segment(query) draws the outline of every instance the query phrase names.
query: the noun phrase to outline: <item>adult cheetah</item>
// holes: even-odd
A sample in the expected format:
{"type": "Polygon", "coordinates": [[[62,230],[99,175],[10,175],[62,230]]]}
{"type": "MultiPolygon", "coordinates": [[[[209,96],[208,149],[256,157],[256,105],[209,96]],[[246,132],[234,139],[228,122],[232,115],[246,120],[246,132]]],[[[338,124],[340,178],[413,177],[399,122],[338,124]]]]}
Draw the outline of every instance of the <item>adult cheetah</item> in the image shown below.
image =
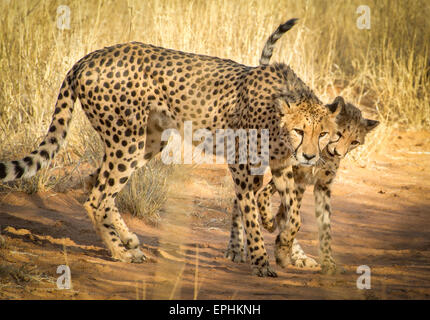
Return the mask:
{"type": "MultiPolygon", "coordinates": [[[[165,145],[162,136],[163,130],[175,128],[182,133],[185,121],[192,121],[194,131],[204,129],[215,135],[217,129],[266,129],[270,131],[269,140],[268,164],[276,176],[292,177],[292,164],[314,165],[320,158],[319,151],[325,147],[336,130],[335,118],[341,109],[338,105],[332,105],[328,109],[288,66],[278,63],[253,67],[243,65],[227,59],[182,52],[137,42],[132,42],[108,47],[90,53],[76,63],[67,74],[61,87],[48,133],[37,150],[20,160],[0,163],[0,180],[7,181],[32,176],[55,156],[67,135],[76,99],[80,100],[83,110],[104,143],[105,152],[102,165],[97,172],[97,179],[84,206],[97,232],[115,259],[127,262],[141,262],[146,258],[139,248],[139,238],[127,228],[114,203],[115,198],[133,172],[161,151],[165,145]]],[[[254,190],[262,181],[262,175],[252,175],[252,164],[248,159],[242,164],[234,149],[230,148],[226,156],[233,154],[236,161],[228,166],[234,181],[238,205],[243,215],[251,265],[254,273],[260,276],[277,276],[270,267],[258,221],[258,214],[254,190]]],[[[290,202],[294,214],[298,214],[292,179],[287,179],[281,195],[290,202]]],[[[289,231],[280,243],[285,250],[290,251],[297,225],[292,221],[289,231]]],[[[262,142],[260,131],[257,136],[250,137],[251,142],[257,139],[260,146],[262,142]]],[[[236,137],[236,148],[240,137],[236,137]]]]}
{"type": "MultiPolygon", "coordinates": [[[[313,167],[298,165],[293,166],[293,173],[295,185],[293,193],[297,196],[299,210],[302,198],[307,185],[314,185],[315,211],[319,232],[321,270],[325,273],[334,273],[336,269],[336,264],[332,256],[330,226],[331,207],[330,203],[331,187],[336,175],[340,162],[348,152],[365,143],[365,137],[369,132],[378,126],[378,121],[364,118],[360,110],[351,103],[345,103],[343,97],[338,97],[334,100],[342,106],[342,111],[336,116],[337,131],[335,136],[321,152],[321,158],[313,167]]],[[[274,232],[278,224],[282,230],[284,217],[287,213],[282,202],[276,217],[276,222],[271,210],[271,195],[277,191],[275,182],[273,178],[259,193],[257,199],[257,205],[259,209],[263,226],[267,231],[274,232]]],[[[226,254],[235,261],[244,261],[244,246],[237,235],[242,233],[242,221],[237,221],[233,218],[230,241],[226,254]],[[238,255],[234,256],[229,255],[234,247],[238,255]]],[[[276,260],[285,268],[288,262],[297,267],[318,267],[316,261],[305,254],[297,240],[294,239],[290,260],[286,259],[276,260]]],[[[277,29],[268,39],[264,47],[260,61],[261,66],[269,64],[276,41],[289,29],[285,24],[281,24],[277,29]]]]}

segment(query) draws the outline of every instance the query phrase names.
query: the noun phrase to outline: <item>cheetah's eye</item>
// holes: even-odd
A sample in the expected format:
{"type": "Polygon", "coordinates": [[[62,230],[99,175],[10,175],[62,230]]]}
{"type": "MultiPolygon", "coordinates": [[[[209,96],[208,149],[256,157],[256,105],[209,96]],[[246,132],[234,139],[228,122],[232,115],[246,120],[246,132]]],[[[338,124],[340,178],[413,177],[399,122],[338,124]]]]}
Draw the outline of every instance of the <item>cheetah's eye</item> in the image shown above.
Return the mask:
{"type": "Polygon", "coordinates": [[[354,146],[358,146],[360,143],[361,142],[355,140],[351,142],[351,145],[354,146]]]}
{"type": "Polygon", "coordinates": [[[319,137],[321,138],[326,136],[328,133],[329,132],[323,132],[321,133],[320,133],[319,137]]]}
{"type": "Polygon", "coordinates": [[[293,129],[297,134],[303,136],[304,134],[303,130],[299,129],[293,129]]]}

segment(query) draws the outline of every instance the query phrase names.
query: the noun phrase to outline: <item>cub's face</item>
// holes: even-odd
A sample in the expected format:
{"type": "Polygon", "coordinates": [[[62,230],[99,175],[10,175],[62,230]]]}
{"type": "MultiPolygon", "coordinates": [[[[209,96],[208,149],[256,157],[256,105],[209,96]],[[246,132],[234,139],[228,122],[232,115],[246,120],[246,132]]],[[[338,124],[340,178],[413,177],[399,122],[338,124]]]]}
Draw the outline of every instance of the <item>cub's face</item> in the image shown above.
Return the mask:
{"type": "Polygon", "coordinates": [[[378,126],[379,122],[375,120],[366,119],[362,117],[361,111],[353,105],[349,103],[347,103],[336,118],[337,128],[335,135],[331,140],[327,146],[327,151],[330,156],[341,158],[345,157],[347,153],[360,145],[364,144],[366,135],[372,130],[378,126]]]}
{"type": "Polygon", "coordinates": [[[309,166],[315,165],[320,158],[320,153],[329,143],[337,131],[335,120],[342,107],[340,103],[336,102],[335,104],[329,106],[324,106],[320,104],[301,104],[291,107],[284,101],[283,110],[284,115],[282,124],[288,132],[290,144],[291,144],[293,157],[300,165],[309,166]]]}

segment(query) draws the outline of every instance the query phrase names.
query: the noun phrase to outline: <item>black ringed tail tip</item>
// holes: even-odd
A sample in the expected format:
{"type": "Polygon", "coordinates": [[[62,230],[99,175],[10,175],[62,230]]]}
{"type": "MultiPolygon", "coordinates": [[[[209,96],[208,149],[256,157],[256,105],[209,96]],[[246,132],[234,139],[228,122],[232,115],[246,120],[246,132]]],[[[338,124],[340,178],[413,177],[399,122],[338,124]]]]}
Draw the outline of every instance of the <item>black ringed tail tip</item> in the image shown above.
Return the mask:
{"type": "Polygon", "coordinates": [[[293,27],[299,19],[297,18],[293,18],[278,26],[274,33],[271,34],[271,35],[266,42],[266,43],[263,49],[260,59],[260,65],[268,65],[272,56],[274,47],[276,42],[281,38],[281,36],[293,27]]]}
{"type": "Polygon", "coordinates": [[[292,28],[297,22],[300,19],[296,18],[292,18],[283,24],[280,25],[279,28],[281,32],[285,32],[292,28]]]}

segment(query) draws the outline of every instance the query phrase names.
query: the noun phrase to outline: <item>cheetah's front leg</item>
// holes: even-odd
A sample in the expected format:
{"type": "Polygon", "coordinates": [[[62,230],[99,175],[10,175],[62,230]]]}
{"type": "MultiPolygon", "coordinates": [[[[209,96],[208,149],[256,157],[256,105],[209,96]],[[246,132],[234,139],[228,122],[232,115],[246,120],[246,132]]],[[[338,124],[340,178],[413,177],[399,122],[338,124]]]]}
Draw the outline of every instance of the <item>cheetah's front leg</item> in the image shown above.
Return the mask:
{"type": "Polygon", "coordinates": [[[250,170],[249,165],[239,164],[240,165],[233,164],[229,166],[235,185],[235,190],[237,197],[238,206],[243,215],[243,221],[245,226],[245,230],[247,245],[247,253],[251,263],[253,271],[253,273],[259,276],[265,276],[276,277],[277,275],[275,271],[269,266],[269,262],[258,220],[258,213],[253,188],[253,177],[250,170]]]}
{"type": "Polygon", "coordinates": [[[301,221],[300,218],[297,197],[297,193],[294,192],[295,186],[292,168],[292,165],[284,168],[272,170],[272,178],[280,196],[282,205],[285,209],[277,217],[277,223],[280,231],[276,239],[275,246],[275,256],[277,264],[285,268],[289,264],[293,262],[291,261],[293,242],[295,237],[300,228],[301,221]]]}
{"type": "Polygon", "coordinates": [[[237,263],[246,261],[246,258],[244,245],[243,232],[242,213],[239,209],[237,199],[234,199],[234,205],[232,215],[231,228],[230,237],[227,249],[225,253],[225,257],[230,260],[237,263]]]}
{"type": "Polygon", "coordinates": [[[276,192],[276,188],[272,179],[259,193],[257,198],[257,202],[258,206],[263,227],[272,234],[276,229],[277,225],[274,217],[272,211],[271,196],[276,192]]]}
{"type": "MultiPolygon", "coordinates": [[[[293,266],[300,268],[316,268],[320,265],[312,258],[307,256],[301,247],[297,239],[294,239],[292,247],[291,256],[291,262],[293,266]]],[[[303,195],[306,188],[305,184],[300,184],[295,181],[293,194],[295,194],[297,198],[297,207],[300,211],[303,195]]],[[[278,224],[282,223],[280,222],[285,213],[284,214],[285,208],[281,202],[276,218],[278,224]]],[[[289,194],[285,194],[286,198],[289,202],[289,194]]]]}
{"type": "MultiPolygon", "coordinates": [[[[242,213],[239,209],[237,199],[235,199],[233,211],[232,216],[232,222],[231,227],[230,238],[228,246],[225,255],[225,257],[235,262],[245,262],[246,260],[243,235],[243,226],[242,213]]],[[[255,175],[252,180],[253,180],[253,188],[254,194],[260,189],[263,183],[263,175],[255,175]]]]}
{"type": "Polygon", "coordinates": [[[330,195],[330,185],[324,185],[320,182],[317,182],[314,187],[315,207],[315,213],[317,221],[319,232],[319,253],[320,257],[321,269],[323,273],[334,274],[337,269],[335,261],[332,256],[331,243],[331,231],[330,218],[331,214],[330,195]]]}

